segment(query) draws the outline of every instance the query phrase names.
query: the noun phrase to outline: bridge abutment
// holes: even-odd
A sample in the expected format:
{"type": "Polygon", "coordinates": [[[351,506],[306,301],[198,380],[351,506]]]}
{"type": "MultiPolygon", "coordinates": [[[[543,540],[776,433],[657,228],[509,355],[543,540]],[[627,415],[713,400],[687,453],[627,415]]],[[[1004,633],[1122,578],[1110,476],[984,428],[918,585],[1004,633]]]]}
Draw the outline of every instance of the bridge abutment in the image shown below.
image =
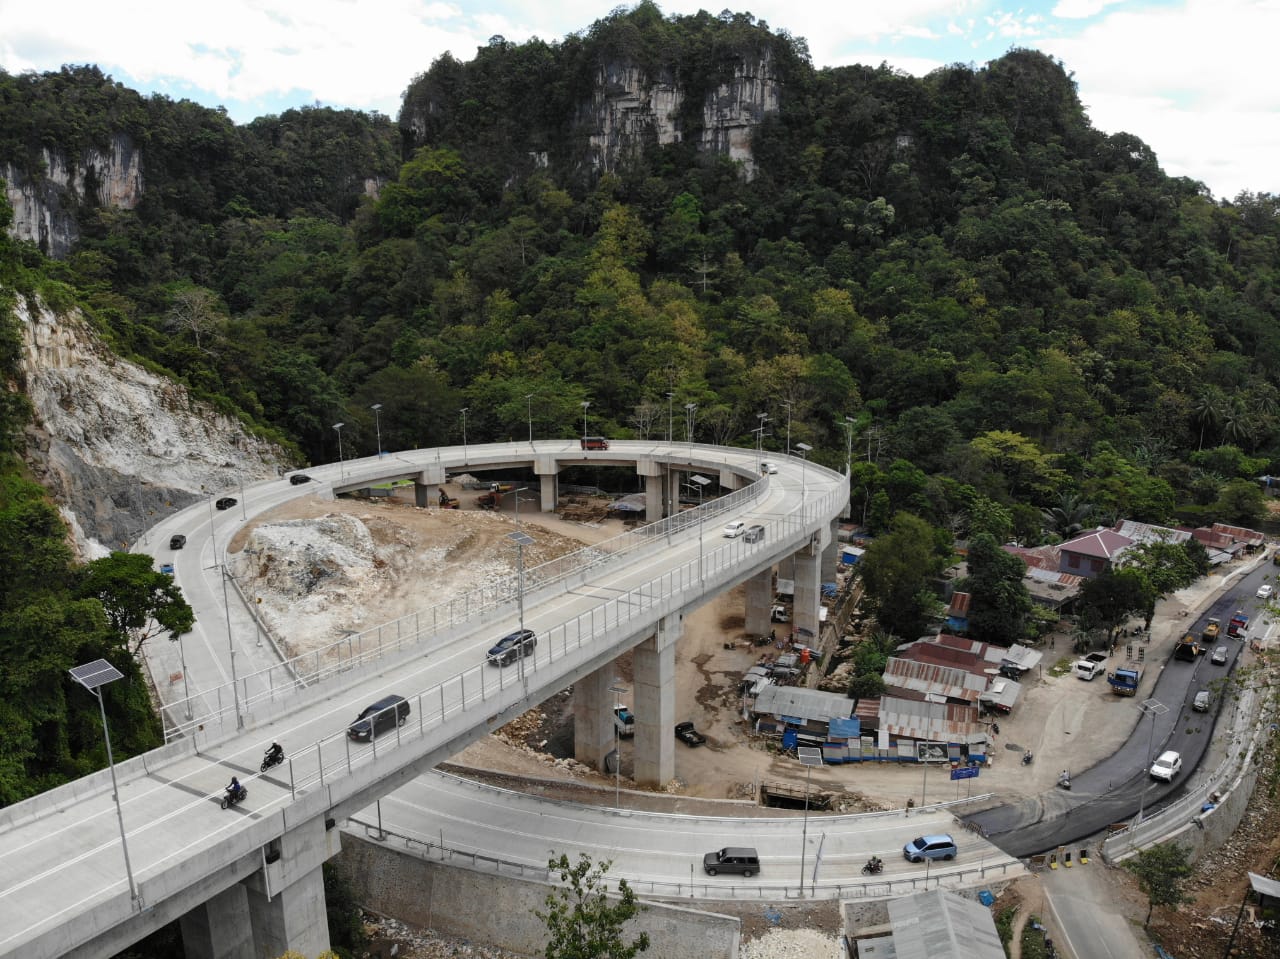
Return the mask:
{"type": "Polygon", "coordinates": [[[672,614],[662,620],[654,634],[635,648],[633,660],[636,723],[633,778],[639,786],[662,786],[674,778],[675,672],[675,646],[682,634],[683,624],[680,614],[672,614]]]}

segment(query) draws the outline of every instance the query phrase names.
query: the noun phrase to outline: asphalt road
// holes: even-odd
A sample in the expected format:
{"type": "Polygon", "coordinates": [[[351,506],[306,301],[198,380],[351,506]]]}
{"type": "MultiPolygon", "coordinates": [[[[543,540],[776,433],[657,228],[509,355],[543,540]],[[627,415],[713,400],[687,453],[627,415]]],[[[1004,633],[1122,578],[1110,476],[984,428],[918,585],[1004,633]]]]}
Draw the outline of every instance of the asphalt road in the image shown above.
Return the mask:
{"type": "MultiPolygon", "coordinates": [[[[1232,613],[1241,608],[1251,615],[1252,632],[1260,629],[1262,602],[1253,595],[1274,567],[1264,561],[1235,576],[1199,621],[1184,620],[1186,630],[1199,634],[1212,616],[1224,624],[1220,644],[1228,646],[1229,658],[1225,666],[1211,664],[1208,653],[1193,663],[1171,659],[1147,666],[1161,670],[1149,697],[1170,708],[1162,714],[1140,719],[1126,743],[1112,755],[1086,770],[1071,770],[1071,791],[1055,788],[1036,797],[992,809],[967,817],[984,829],[990,839],[1009,854],[1021,858],[1077,844],[1104,831],[1111,824],[1131,820],[1142,806],[1145,818],[1164,803],[1180,797],[1209,747],[1224,697],[1217,695],[1213,711],[1199,714],[1190,708],[1196,691],[1213,687],[1235,668],[1245,641],[1225,636],[1225,627],[1232,613]],[[1169,784],[1147,775],[1153,758],[1169,748],[1182,754],[1183,769],[1169,784]]],[[[1053,762],[1053,756],[1037,755],[1037,762],[1053,762]]]]}

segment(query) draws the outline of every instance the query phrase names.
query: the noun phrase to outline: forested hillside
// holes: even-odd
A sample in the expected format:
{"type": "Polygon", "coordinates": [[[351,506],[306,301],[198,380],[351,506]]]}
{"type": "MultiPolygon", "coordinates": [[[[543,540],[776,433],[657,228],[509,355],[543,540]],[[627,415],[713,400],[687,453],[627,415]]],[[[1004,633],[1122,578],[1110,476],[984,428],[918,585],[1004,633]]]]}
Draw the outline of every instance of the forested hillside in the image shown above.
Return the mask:
{"type": "MultiPolygon", "coordinates": [[[[374,452],[371,405],[379,402],[386,449],[455,442],[465,406],[471,442],[524,435],[530,408],[535,436],[574,436],[589,400],[592,431],[621,436],[686,435],[705,442],[750,443],[759,412],[770,415],[766,448],[806,441],[820,461],[841,466],[852,447],[855,516],[879,532],[902,510],[949,531],[1041,542],[1073,524],[1116,519],[1258,522],[1262,501],[1252,478],[1280,467],[1280,199],[1265,193],[1215,201],[1199,183],[1165,176],[1151,150],[1133,134],[1106,135],[1091,127],[1066,66],[1022,49],[980,68],[956,64],[917,80],[880,65],[814,70],[803,43],[740,14],[664,17],[649,3],[557,42],[493,40],[469,63],[444,57],[409,84],[399,126],[382,116],[307,107],[237,128],[222,112],[129,91],[92,68],[0,78],[0,161],[38,178],[44,148],[74,153],[126,132],[143,157],[144,194],[133,210],[88,201],[75,211],[82,237],[68,258],[38,265],[65,301],[78,301],[120,352],[157,365],[253,425],[282,433],[316,461],[337,457],[333,422],[346,422],[347,454],[374,452]],[[628,72],[680,99],[666,137],[642,137],[604,168],[590,159],[600,78],[628,72]],[[706,103],[753,70],[778,98],[750,132],[750,171],[705,144],[706,103]]],[[[31,263],[39,256],[19,243],[10,258],[31,263]]]]}

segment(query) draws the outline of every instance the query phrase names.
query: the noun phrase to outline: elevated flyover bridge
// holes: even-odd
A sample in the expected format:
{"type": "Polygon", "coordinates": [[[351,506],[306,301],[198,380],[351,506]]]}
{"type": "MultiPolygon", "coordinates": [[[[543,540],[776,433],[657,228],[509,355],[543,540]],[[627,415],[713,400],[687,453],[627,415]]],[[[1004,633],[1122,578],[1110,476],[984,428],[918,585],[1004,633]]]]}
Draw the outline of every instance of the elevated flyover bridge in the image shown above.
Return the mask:
{"type": "Polygon", "coordinates": [[[716,593],[747,582],[747,623],[767,632],[772,566],[785,557],[795,561],[797,623],[817,625],[822,557],[833,552],[831,528],[849,497],[846,477],[795,458],[777,456],[778,473],[761,475],[752,451],[682,444],[618,443],[598,452],[556,441],[417,451],[308,470],[313,482],[295,486],[281,479],[248,487],[240,511],[193,507],[153,531],[162,538],[183,531],[189,546],[174,555],[176,572],[201,621],[188,666],[225,674],[218,647],[228,646],[234,679],[206,684],[184,702],[166,705],[168,726],[179,734],[165,746],[116,767],[122,842],[110,775],[106,770],[0,811],[0,956],[110,955],[167,922],[181,917],[187,949],[207,955],[278,955],[290,947],[313,955],[327,945],[320,865],[340,848],[336,824],[557,691],[574,684],[579,756],[597,762],[612,745],[609,683],[617,656],[635,649],[637,778],[664,783],[673,770],[674,652],[682,615],[716,593]],[[419,470],[417,484],[429,488],[450,473],[525,463],[552,480],[566,464],[597,461],[628,464],[644,477],[651,502],[676,507],[671,491],[685,474],[713,478],[732,493],[556,563],[524,571],[524,581],[451,599],[394,627],[352,637],[339,649],[237,674],[234,666],[265,655],[252,629],[233,628],[219,548],[250,518],[294,496],[357,489],[419,470]],[[393,692],[412,706],[407,722],[369,744],[350,741],[344,730],[361,708],[393,692]],[[533,655],[505,669],[485,663],[485,651],[521,621],[539,636],[533,655]],[[287,763],[258,775],[263,746],[275,739],[292,744],[287,763]],[[247,801],[225,812],[218,807],[223,787],[234,773],[250,789],[247,801]],[[719,530],[730,520],[764,528],[762,536],[725,538],[719,530]],[[224,617],[228,639],[217,638],[224,617]]]}

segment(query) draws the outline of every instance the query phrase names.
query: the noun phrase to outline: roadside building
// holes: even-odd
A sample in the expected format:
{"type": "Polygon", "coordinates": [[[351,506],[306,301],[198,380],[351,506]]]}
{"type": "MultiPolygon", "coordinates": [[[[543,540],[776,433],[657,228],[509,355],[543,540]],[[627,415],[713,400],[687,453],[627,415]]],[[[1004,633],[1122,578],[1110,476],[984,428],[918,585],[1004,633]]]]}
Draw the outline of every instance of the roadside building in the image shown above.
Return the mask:
{"type": "Polygon", "coordinates": [[[858,938],[855,927],[850,954],[856,959],[1004,959],[1005,954],[990,908],[978,902],[952,892],[935,889],[889,900],[887,905],[890,934],[858,938]]]}

